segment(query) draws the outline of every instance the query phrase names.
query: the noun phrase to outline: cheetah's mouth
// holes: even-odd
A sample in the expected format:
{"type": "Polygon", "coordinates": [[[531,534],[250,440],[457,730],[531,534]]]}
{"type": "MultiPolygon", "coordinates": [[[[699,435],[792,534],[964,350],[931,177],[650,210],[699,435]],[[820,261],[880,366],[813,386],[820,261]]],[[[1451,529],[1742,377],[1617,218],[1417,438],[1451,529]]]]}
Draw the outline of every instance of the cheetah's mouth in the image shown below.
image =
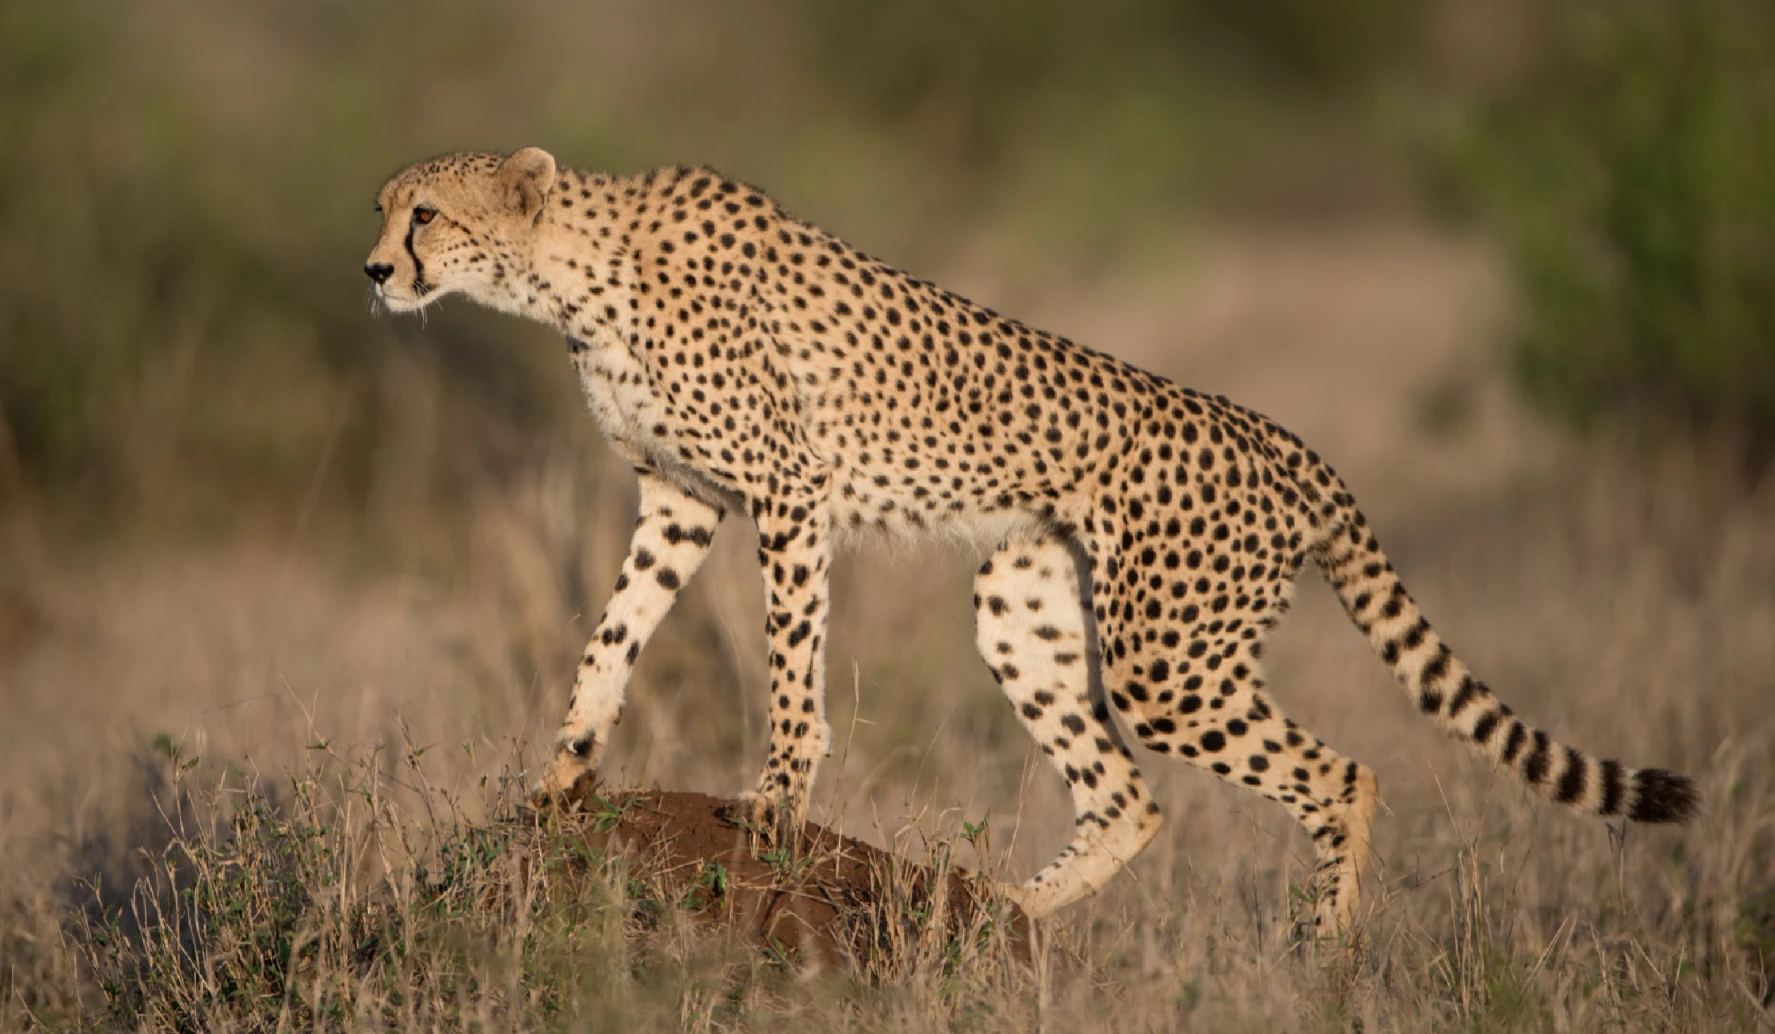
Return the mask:
{"type": "Polygon", "coordinates": [[[429,283],[416,276],[403,290],[393,285],[379,285],[374,288],[374,298],[381,307],[392,313],[411,313],[420,311],[442,294],[437,285],[429,283]]]}

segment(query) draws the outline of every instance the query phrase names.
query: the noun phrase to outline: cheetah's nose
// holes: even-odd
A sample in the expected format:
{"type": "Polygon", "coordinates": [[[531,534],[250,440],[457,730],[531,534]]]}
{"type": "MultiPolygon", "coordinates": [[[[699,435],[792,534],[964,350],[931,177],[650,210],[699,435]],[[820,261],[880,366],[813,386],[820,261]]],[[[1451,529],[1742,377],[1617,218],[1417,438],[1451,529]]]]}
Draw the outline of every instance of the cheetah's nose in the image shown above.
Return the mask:
{"type": "Polygon", "coordinates": [[[380,285],[387,281],[394,271],[393,265],[385,262],[369,263],[363,267],[366,274],[374,283],[380,285]]]}

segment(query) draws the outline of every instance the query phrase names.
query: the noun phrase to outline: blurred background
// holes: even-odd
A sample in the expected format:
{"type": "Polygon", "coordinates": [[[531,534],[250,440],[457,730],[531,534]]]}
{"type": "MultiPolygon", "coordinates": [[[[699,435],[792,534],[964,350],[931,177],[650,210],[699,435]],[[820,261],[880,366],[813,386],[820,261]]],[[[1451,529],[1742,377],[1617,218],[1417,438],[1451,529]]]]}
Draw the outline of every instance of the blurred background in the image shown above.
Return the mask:
{"type": "MultiPolygon", "coordinates": [[[[1612,417],[1660,436],[1694,428],[1729,431],[1760,451],[1775,426],[1775,312],[1764,291],[1775,262],[1775,85],[1768,4],[1735,1],[1538,4],[1519,0],[1357,0],[1331,8],[1309,0],[972,3],[547,3],[112,3],[21,1],[0,14],[0,488],[7,507],[48,507],[59,530],[112,537],[146,522],[161,534],[238,532],[309,505],[315,518],[385,533],[403,505],[442,517],[481,481],[538,461],[571,413],[573,388],[538,333],[448,307],[424,329],[370,316],[355,260],[376,228],[368,199],[392,170],[438,151],[545,145],[570,164],[615,171],[706,162],[772,190],[794,211],[925,275],[967,279],[986,295],[1049,280],[1088,289],[1203,256],[1214,229],[1400,226],[1487,242],[1513,293],[1511,319],[1472,332],[1547,412],[1584,423],[1612,417]]],[[[1113,351],[1130,343],[1094,334],[1091,344],[1113,351]]]]}
{"type": "MultiPolygon", "coordinates": [[[[533,764],[564,706],[570,671],[624,550],[634,487],[591,427],[560,345],[549,332],[446,300],[420,321],[373,313],[360,267],[379,225],[370,205],[383,178],[417,158],[452,150],[546,146],[566,165],[617,172],[703,162],[766,188],[791,210],[913,273],[1192,386],[1235,396],[1303,435],[1346,475],[1429,614],[1517,708],[1580,744],[1694,772],[1710,792],[1735,787],[1744,837],[1715,875],[1705,942],[1775,950],[1767,778],[1742,775],[1771,760],[1775,662],[1775,497],[1775,7],[1759,0],[1267,0],[610,2],[15,0],[0,6],[0,750],[0,851],[17,877],[2,914],[21,929],[52,914],[70,873],[132,873],[132,851],[165,842],[158,801],[190,765],[271,775],[343,744],[391,758],[429,749],[436,785],[464,790],[533,764]]],[[[1065,838],[1066,804],[972,654],[967,557],[938,548],[930,556],[866,555],[841,567],[830,668],[838,742],[826,815],[864,833],[901,807],[1031,813],[1013,863],[1033,868],[1065,838]]],[[[763,749],[761,611],[743,522],[728,522],[718,552],[643,659],[612,765],[629,779],[726,794],[746,786],[763,749]]],[[[1399,852],[1445,841],[1448,806],[1483,814],[1487,778],[1415,721],[1324,592],[1310,589],[1275,654],[1277,697],[1311,728],[1380,769],[1399,852]],[[1411,789],[1452,764],[1448,798],[1411,789]]],[[[1306,857],[1284,817],[1190,773],[1160,778],[1174,816],[1213,813],[1249,853],[1167,839],[1147,879],[1206,880],[1279,840],[1306,857]]],[[[1605,840],[1560,827],[1584,862],[1546,868],[1549,908],[1608,865],[1605,840]]]]}

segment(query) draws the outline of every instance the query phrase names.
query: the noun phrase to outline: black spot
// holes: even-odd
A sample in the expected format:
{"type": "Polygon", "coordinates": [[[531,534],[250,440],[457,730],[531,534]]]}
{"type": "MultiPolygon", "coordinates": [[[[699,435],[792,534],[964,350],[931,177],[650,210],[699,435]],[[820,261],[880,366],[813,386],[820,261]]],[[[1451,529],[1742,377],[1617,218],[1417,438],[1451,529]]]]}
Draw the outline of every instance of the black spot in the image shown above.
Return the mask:
{"type": "Polygon", "coordinates": [[[1425,663],[1420,673],[1420,681],[1422,685],[1430,686],[1440,681],[1447,672],[1450,656],[1448,649],[1445,644],[1439,652],[1425,663]]]}
{"type": "Polygon", "coordinates": [[[1510,763],[1514,761],[1528,737],[1526,728],[1521,721],[1513,721],[1501,759],[1506,763],[1510,763]]]}
{"type": "Polygon", "coordinates": [[[1546,732],[1537,730],[1533,735],[1534,745],[1523,766],[1523,777],[1532,785],[1539,785],[1546,780],[1550,766],[1548,754],[1550,743],[1546,732]]]}
{"type": "Polygon", "coordinates": [[[1481,686],[1470,676],[1465,676],[1449,704],[1448,717],[1453,718],[1458,716],[1481,691],[1481,686]]]}
{"type": "Polygon", "coordinates": [[[1569,804],[1575,802],[1583,792],[1586,782],[1587,764],[1582,755],[1574,748],[1567,746],[1566,751],[1566,767],[1559,780],[1556,790],[1556,800],[1561,803],[1569,804]]]}
{"type": "Polygon", "coordinates": [[[1608,759],[1600,762],[1600,771],[1602,782],[1603,796],[1599,812],[1601,816],[1611,816],[1619,813],[1623,789],[1622,768],[1619,762],[1613,759],[1608,759]]]}
{"type": "Polygon", "coordinates": [[[669,591],[677,591],[680,586],[680,579],[676,571],[669,567],[662,567],[656,574],[657,581],[661,586],[669,591]]]}
{"type": "Polygon", "coordinates": [[[1203,734],[1200,740],[1202,749],[1211,753],[1220,752],[1225,746],[1225,737],[1219,730],[1209,730],[1203,734]]]}

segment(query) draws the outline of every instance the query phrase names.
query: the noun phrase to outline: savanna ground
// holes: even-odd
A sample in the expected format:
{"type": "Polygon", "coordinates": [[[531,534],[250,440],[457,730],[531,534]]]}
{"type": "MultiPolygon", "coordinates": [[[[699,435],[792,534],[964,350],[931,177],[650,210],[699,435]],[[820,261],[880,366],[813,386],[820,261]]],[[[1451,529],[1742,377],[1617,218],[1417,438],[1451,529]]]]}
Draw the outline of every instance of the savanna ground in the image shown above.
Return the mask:
{"type": "MultiPolygon", "coordinates": [[[[1668,434],[1716,399],[1775,428],[1767,285],[1775,260],[1775,134],[1743,132],[1730,99],[1775,85],[1749,0],[1641,0],[1634,8],[1697,30],[1620,36],[1611,77],[1573,74],[1539,5],[1520,0],[1351,0],[1344,4],[1022,0],[1013,19],[988,2],[509,5],[19,1],[0,11],[0,1029],[1163,1030],[1753,1031],[1775,1026],[1775,491],[1729,435],[1668,434]],[[1540,802],[1422,721],[1313,574],[1270,649],[1273,692],[1293,717],[1378,772],[1383,797],[1359,950],[1344,957],[1301,944],[1310,844],[1279,808],[1177,763],[1139,758],[1169,821],[1152,846],[1100,894],[1045,924],[1028,966],[999,915],[946,923],[942,905],[889,885],[873,950],[814,968],[702,921],[743,873],[720,865],[679,872],[605,850],[626,816],[598,801],[565,825],[521,816],[516,801],[563,711],[572,666],[625,552],[635,490],[582,411],[558,341],[447,301],[423,324],[367,314],[360,275],[379,177],[427,152],[529,144],[613,170],[710,160],[862,246],[992,306],[1278,418],[1338,466],[1430,620],[1520,714],[1586,750],[1694,776],[1706,803],[1687,829],[1608,826],[1540,802]],[[1424,175],[1423,141],[1460,143],[1492,102],[1533,159],[1473,197],[1460,176],[1502,160],[1482,147],[1424,175]],[[1679,400],[1628,436],[1578,435],[1525,409],[1520,386],[1558,406],[1633,413],[1668,382],[1679,400]],[[1579,276],[1602,241],[1607,285],[1579,276]]],[[[1068,839],[1070,803],[974,655],[967,553],[933,543],[853,555],[836,572],[828,696],[836,744],[816,792],[814,819],[911,860],[1025,878],[1068,839]]],[[[749,785],[764,749],[762,608],[750,528],[736,519],[642,658],[604,775],[611,784],[727,795],[749,785]]]]}
{"type": "MultiPolygon", "coordinates": [[[[432,1028],[1007,1030],[1333,1030],[1751,1030],[1766,1026],[1775,935],[1775,784],[1770,780],[1775,556],[1770,499],[1729,490],[1695,452],[1626,459],[1572,448],[1520,412],[1472,351],[1501,302],[1488,260],[1475,245],[1405,225],[1213,234],[1163,271],[1090,289],[951,272],[958,286],[1188,383],[1231,394],[1284,419],[1340,463],[1429,614],[1518,710],[1588,748],[1694,775],[1707,803],[1693,828],[1615,830],[1539,802],[1433,732],[1393,685],[1327,593],[1310,581],[1272,652],[1276,694],[1303,723],[1379,771],[1384,797],[1360,955],[1340,965],[1299,946],[1295,933],[1310,845],[1280,810],[1183,766],[1141,758],[1170,822],[1153,846],[1101,894],[1048,923],[1033,968],[1016,966],[995,939],[915,942],[861,980],[831,966],[814,975],[680,920],[681,901],[644,928],[633,919],[649,874],[612,863],[602,879],[542,890],[518,908],[481,892],[510,878],[509,855],[475,847],[549,740],[572,661],[624,550],[633,490],[584,418],[563,421],[547,461],[511,484],[486,484],[463,527],[412,527],[458,544],[459,563],[369,575],[351,540],[306,525],[301,511],[253,542],[68,555],[25,510],[7,530],[0,819],[5,1024],[356,1025],[432,1028]],[[167,929],[175,886],[200,889],[212,933],[167,929]],[[152,979],[121,993],[134,1013],[108,1014],[103,982],[145,961],[152,979]]],[[[839,568],[831,658],[835,750],[818,789],[815,819],[906,854],[1026,876],[1066,839],[1071,820],[1063,787],[1021,732],[973,651],[968,594],[973,558],[941,545],[853,558],[839,568]]],[[[736,521],[641,663],[607,771],[613,783],[728,794],[745,785],[763,747],[761,614],[748,529],[736,521]]],[[[510,850],[560,862],[575,841],[543,835],[510,850]]]]}

